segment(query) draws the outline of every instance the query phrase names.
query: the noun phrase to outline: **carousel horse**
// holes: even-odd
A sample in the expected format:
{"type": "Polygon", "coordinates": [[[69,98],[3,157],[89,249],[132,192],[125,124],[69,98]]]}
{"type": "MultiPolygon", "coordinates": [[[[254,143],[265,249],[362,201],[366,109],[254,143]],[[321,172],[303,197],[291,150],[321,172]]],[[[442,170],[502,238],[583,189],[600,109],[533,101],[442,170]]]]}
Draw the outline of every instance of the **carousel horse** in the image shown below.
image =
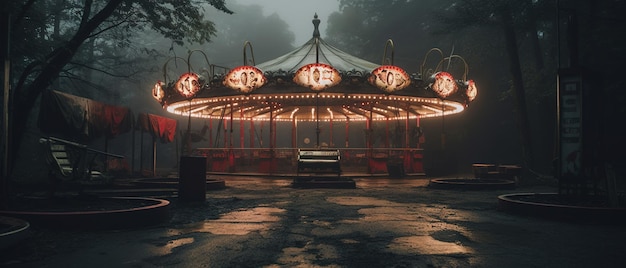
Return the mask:
{"type": "Polygon", "coordinates": [[[185,139],[184,140],[190,139],[192,143],[195,143],[207,140],[206,135],[209,128],[209,126],[205,123],[202,129],[198,131],[192,131],[189,133],[185,133],[184,136],[185,139]]]}

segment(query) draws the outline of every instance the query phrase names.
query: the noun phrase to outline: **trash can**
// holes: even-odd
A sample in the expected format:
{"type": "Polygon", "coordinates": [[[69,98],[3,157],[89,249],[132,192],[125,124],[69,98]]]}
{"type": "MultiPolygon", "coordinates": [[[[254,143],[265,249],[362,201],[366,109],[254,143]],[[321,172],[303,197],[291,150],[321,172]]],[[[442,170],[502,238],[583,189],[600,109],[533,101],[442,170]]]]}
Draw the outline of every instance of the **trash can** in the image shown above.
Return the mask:
{"type": "Polygon", "coordinates": [[[387,162],[387,170],[390,177],[395,178],[400,178],[404,177],[405,173],[403,163],[398,161],[391,161],[387,162]]]}
{"type": "Polygon", "coordinates": [[[179,187],[178,196],[181,201],[206,201],[206,157],[190,156],[183,156],[181,159],[179,169],[179,187]]]}

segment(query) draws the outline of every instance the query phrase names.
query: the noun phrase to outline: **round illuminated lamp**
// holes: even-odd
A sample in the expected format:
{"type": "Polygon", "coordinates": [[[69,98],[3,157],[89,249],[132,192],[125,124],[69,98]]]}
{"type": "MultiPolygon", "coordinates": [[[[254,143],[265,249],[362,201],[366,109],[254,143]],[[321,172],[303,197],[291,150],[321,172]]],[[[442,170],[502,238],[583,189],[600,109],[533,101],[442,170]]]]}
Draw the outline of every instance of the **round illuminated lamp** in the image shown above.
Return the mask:
{"type": "Polygon", "coordinates": [[[368,82],[373,85],[386,92],[389,93],[406,88],[412,82],[409,76],[403,69],[396,66],[388,65],[384,65],[379,67],[372,71],[372,75],[369,77],[368,82]]]}
{"type": "Polygon", "coordinates": [[[303,66],[297,70],[294,76],[293,81],[297,84],[302,86],[307,87],[313,90],[318,91],[337,85],[341,81],[341,77],[338,71],[333,67],[327,64],[319,63],[314,63],[303,66]]]}
{"type": "Polygon", "coordinates": [[[223,81],[224,85],[230,88],[241,92],[245,94],[249,93],[258,88],[264,85],[267,81],[261,70],[253,66],[239,66],[239,67],[232,69],[225,77],[223,81]]]}
{"type": "Polygon", "coordinates": [[[189,98],[193,96],[200,90],[200,86],[199,77],[197,74],[189,72],[182,74],[176,83],[175,86],[176,91],[184,97],[189,98]]]}
{"type": "Polygon", "coordinates": [[[433,91],[438,95],[443,98],[445,98],[449,96],[457,91],[458,87],[453,77],[450,73],[444,71],[433,74],[434,82],[430,86],[433,91]]]}
{"type": "Polygon", "coordinates": [[[165,91],[163,88],[165,84],[165,83],[159,80],[154,86],[152,90],[152,95],[158,102],[162,102],[164,97],[165,97],[165,91]]]}
{"type": "Polygon", "coordinates": [[[466,92],[468,99],[470,102],[474,100],[477,95],[477,88],[474,81],[472,80],[470,80],[466,82],[467,86],[467,90],[466,92]]]}

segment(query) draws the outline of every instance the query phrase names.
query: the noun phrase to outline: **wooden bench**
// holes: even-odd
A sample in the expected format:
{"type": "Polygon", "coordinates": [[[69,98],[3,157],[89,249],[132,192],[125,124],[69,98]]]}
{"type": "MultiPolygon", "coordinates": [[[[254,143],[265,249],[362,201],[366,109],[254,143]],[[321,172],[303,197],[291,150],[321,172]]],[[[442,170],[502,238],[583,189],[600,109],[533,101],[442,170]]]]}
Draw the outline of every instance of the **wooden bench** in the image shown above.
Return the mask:
{"type": "Polygon", "coordinates": [[[521,166],[515,165],[503,165],[476,163],[472,165],[475,178],[480,179],[503,179],[514,180],[520,176],[522,170],[521,166]]]}
{"type": "Polygon", "coordinates": [[[124,158],[123,156],[109,153],[89,148],[86,145],[53,137],[40,138],[39,142],[42,146],[45,152],[46,160],[50,169],[50,178],[54,185],[63,182],[72,182],[82,184],[107,183],[108,178],[102,172],[94,169],[94,162],[97,156],[104,156],[116,158],[124,158]]]}
{"type": "Polygon", "coordinates": [[[474,163],[472,166],[474,174],[474,177],[478,179],[485,179],[497,177],[499,173],[497,169],[497,165],[493,164],[474,163]]]}
{"type": "Polygon", "coordinates": [[[298,177],[301,172],[308,171],[314,173],[337,173],[337,177],[341,175],[340,158],[340,151],[336,149],[299,149],[297,159],[297,167],[298,177]]]}

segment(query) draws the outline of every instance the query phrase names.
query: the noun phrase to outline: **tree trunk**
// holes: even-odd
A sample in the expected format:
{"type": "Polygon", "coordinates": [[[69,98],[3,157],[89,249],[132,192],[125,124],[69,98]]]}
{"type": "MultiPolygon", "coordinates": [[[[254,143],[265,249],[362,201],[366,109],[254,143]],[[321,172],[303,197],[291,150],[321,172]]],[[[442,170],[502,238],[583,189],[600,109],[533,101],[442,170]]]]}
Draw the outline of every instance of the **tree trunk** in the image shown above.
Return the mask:
{"type": "Polygon", "coordinates": [[[26,123],[29,116],[39,95],[53,83],[63,68],[72,58],[87,38],[111,15],[124,0],[110,0],[95,16],[81,26],[76,33],[66,44],[61,46],[53,51],[47,56],[47,60],[42,67],[41,71],[33,81],[29,84],[15,89],[15,96],[13,106],[13,128],[11,131],[12,147],[10,159],[12,159],[11,166],[11,171],[13,169],[17,155],[20,150],[21,139],[26,130],[26,123]]]}
{"type": "Polygon", "coordinates": [[[503,28],[507,52],[509,59],[509,66],[512,77],[514,97],[515,117],[518,128],[520,132],[520,138],[522,146],[522,154],[524,165],[528,169],[532,169],[534,164],[532,149],[531,133],[528,118],[523,80],[514,25],[510,8],[507,4],[504,4],[499,11],[503,24],[503,28]]]}
{"type": "Polygon", "coordinates": [[[531,44],[536,65],[537,69],[542,70],[544,67],[544,60],[541,52],[541,48],[538,35],[538,31],[536,21],[538,20],[536,11],[533,6],[533,0],[527,0],[528,9],[527,27],[528,27],[527,31],[531,40],[531,44]]]}

